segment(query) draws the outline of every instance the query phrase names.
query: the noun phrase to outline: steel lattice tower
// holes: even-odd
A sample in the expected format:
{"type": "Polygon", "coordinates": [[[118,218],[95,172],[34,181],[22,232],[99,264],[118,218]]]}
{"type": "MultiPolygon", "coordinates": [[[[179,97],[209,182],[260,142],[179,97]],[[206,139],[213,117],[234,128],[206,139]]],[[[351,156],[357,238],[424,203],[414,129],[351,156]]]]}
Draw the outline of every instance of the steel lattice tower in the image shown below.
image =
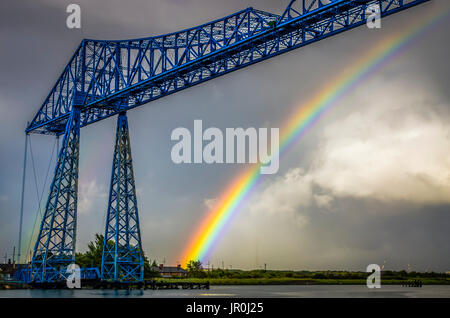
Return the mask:
{"type": "Polygon", "coordinates": [[[67,265],[75,261],[76,226],[77,214],[78,167],[79,155],[80,121],[80,108],[74,106],[67,124],[64,137],[49,194],[44,215],[35,247],[31,265],[31,280],[37,282],[44,282],[55,281],[64,279],[67,265]]]}
{"type": "Polygon", "coordinates": [[[111,280],[124,282],[137,281],[143,281],[144,267],[137,203],[131,153],[129,132],[126,112],[121,112],[118,117],[116,135],[115,149],[114,153],[110,188],[105,230],[105,236],[102,259],[101,276],[103,280],[111,280]]]}

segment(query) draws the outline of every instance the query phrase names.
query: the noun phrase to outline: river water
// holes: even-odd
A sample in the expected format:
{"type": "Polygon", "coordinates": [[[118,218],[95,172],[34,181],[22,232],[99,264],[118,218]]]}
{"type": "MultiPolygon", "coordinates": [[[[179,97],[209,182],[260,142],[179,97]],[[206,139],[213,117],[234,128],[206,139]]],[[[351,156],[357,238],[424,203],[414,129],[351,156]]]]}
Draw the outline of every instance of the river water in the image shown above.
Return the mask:
{"type": "Polygon", "coordinates": [[[203,297],[207,298],[216,297],[233,297],[237,298],[246,297],[263,298],[267,297],[324,298],[357,298],[361,297],[394,298],[413,298],[417,297],[450,298],[450,286],[424,286],[421,288],[417,288],[387,285],[383,286],[379,289],[369,289],[365,286],[361,285],[287,285],[241,286],[213,286],[208,290],[133,290],[129,291],[125,290],[0,290],[0,298],[59,297],[67,298],[78,297],[100,298],[107,297],[147,297],[151,298],[168,297],[203,297]]]}

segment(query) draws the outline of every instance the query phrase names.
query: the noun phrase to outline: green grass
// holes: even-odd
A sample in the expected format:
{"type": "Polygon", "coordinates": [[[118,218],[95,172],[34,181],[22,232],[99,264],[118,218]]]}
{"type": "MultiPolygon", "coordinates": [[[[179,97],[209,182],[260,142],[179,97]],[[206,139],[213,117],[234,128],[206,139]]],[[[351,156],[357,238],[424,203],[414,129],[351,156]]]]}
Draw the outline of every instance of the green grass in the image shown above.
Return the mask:
{"type": "MultiPolygon", "coordinates": [[[[208,282],[212,285],[366,285],[366,279],[321,279],[299,278],[157,278],[157,281],[174,282],[182,282],[203,283],[208,282]]],[[[420,279],[424,285],[450,285],[450,279],[431,279],[418,277],[405,280],[393,279],[382,279],[380,283],[387,285],[400,285],[407,281],[411,281],[415,279],[420,279]]]]}

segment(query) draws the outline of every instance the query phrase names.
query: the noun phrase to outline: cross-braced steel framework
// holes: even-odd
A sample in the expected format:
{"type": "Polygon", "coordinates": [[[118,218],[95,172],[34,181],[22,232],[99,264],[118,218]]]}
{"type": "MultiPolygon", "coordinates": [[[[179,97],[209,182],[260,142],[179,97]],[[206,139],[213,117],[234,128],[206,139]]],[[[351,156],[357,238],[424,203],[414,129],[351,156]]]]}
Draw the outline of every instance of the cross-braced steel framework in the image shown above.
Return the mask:
{"type": "Polygon", "coordinates": [[[384,17],[430,0],[304,0],[290,3],[283,14],[279,15],[250,8],[235,13],[224,18],[182,31],[148,38],[112,41],[84,39],[80,44],[38,112],[25,131],[46,134],[61,134],[71,110],[75,96],[79,97],[82,105],[81,123],[82,127],[171,94],[275,56],[312,43],[365,24],[368,19],[367,8],[377,4],[380,9],[380,16],[384,17]]]}
{"type": "Polygon", "coordinates": [[[76,228],[77,212],[78,169],[79,153],[80,127],[80,108],[74,106],[68,121],[53,180],[51,184],[50,191],[35,247],[31,265],[31,280],[38,282],[46,282],[64,279],[67,265],[73,263],[75,259],[76,228]]]}
{"type": "MultiPolygon", "coordinates": [[[[367,8],[377,5],[380,17],[385,17],[430,0],[292,0],[281,15],[248,8],[223,18],[192,28],[168,34],[138,39],[112,41],[83,39],[42,105],[26,129],[26,133],[36,133],[54,135],[65,135],[34,253],[32,264],[33,279],[37,281],[52,281],[58,277],[58,268],[74,260],[77,190],[79,129],[85,126],[201,83],[289,51],[321,40],[365,24],[369,18],[367,8]]],[[[133,180],[133,186],[126,189],[111,190],[110,196],[102,274],[106,279],[131,280],[142,279],[142,255],[133,180]],[[123,234],[121,225],[114,227],[111,222],[122,223],[121,214],[124,210],[131,221],[123,234]],[[123,207],[118,198],[127,194],[129,206],[123,207]],[[109,241],[115,244],[114,251],[109,249],[109,241]],[[114,255],[115,261],[114,269],[111,262],[114,255]]],[[[128,176],[132,176],[131,162],[125,160],[113,169],[111,187],[122,182],[114,170],[129,165],[128,176]]],[[[120,114],[118,128],[127,127],[126,118],[120,114]]],[[[129,147],[128,130],[125,128],[127,137],[129,147]]]]}
{"type": "Polygon", "coordinates": [[[116,135],[116,140],[114,153],[110,188],[104,240],[101,273],[101,278],[105,280],[111,280],[125,282],[142,281],[144,273],[143,255],[142,248],[136,194],[129,135],[128,123],[126,114],[123,111],[118,117],[116,135]]]}

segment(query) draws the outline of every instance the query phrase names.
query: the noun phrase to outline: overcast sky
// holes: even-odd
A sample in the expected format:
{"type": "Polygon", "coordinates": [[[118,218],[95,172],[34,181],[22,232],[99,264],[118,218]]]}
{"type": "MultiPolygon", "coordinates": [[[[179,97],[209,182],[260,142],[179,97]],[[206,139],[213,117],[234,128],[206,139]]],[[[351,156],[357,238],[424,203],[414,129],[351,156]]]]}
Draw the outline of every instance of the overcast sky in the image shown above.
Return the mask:
{"type": "MultiPolygon", "coordinates": [[[[246,269],[266,266],[273,269],[337,269],[364,270],[369,263],[386,264],[386,268],[445,271],[450,269],[450,94],[449,75],[450,23],[448,19],[419,38],[403,53],[350,92],[283,157],[278,174],[262,177],[262,182],[228,226],[210,256],[209,263],[246,269]]],[[[178,127],[193,128],[194,119],[203,119],[203,127],[282,127],[289,115],[331,79],[371,47],[411,21],[432,10],[448,10],[448,1],[436,0],[384,19],[379,31],[362,27],[268,60],[148,104],[128,113],[143,244],[147,256],[172,266],[179,261],[187,240],[229,183],[247,165],[175,165],[170,158],[172,130],[178,127]]],[[[21,182],[26,122],[31,120],[82,38],[121,39],[142,37],[175,31],[207,22],[250,6],[280,14],[288,1],[258,0],[149,0],[109,1],[3,0],[0,4],[0,256],[11,253],[18,240],[21,182]],[[80,30],[66,28],[66,5],[77,2],[81,7],[82,23],[80,30]]],[[[112,118],[81,129],[77,250],[83,250],[96,233],[102,233],[104,228],[116,119],[112,118]]],[[[51,155],[55,140],[52,136],[31,135],[34,170],[30,152],[27,169],[24,217],[23,250],[27,251],[37,212],[38,198],[43,190],[43,206],[48,193],[49,179],[44,183],[50,159],[50,179],[55,163],[51,155]]]]}

